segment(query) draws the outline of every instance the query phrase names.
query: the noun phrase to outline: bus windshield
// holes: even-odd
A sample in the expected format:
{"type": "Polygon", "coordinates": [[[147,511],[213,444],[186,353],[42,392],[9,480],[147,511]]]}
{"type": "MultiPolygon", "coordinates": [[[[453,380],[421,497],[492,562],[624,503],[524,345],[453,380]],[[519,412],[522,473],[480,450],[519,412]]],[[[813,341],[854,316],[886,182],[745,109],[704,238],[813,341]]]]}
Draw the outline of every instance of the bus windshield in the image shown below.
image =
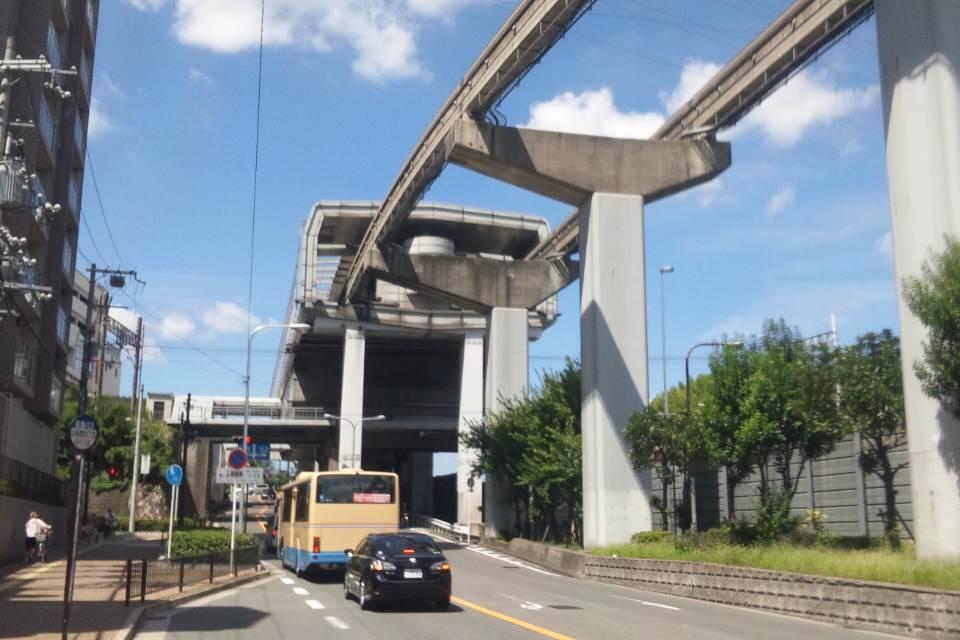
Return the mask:
{"type": "Polygon", "coordinates": [[[317,477],[316,502],[322,504],[394,504],[396,497],[396,489],[393,475],[335,475],[317,477]]]}

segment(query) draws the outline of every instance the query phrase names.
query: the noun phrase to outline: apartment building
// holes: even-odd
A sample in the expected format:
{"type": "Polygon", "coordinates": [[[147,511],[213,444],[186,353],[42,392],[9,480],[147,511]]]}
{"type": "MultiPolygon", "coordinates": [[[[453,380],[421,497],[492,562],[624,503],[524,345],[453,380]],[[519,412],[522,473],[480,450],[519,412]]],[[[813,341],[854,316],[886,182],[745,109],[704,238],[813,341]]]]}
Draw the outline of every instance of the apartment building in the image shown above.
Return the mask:
{"type": "Polygon", "coordinates": [[[6,229],[0,285],[0,490],[0,561],[19,548],[23,516],[34,507],[56,522],[63,520],[64,487],[54,476],[57,445],[53,426],[60,417],[70,355],[74,278],[99,8],[99,0],[3,0],[0,4],[0,48],[6,60],[0,76],[0,131],[8,133],[0,143],[0,226],[6,229]],[[9,258],[14,250],[21,253],[15,271],[9,258]],[[75,68],[76,75],[56,73],[75,68]]]}
{"type": "MultiPolygon", "coordinates": [[[[122,368],[122,349],[111,337],[109,318],[110,298],[107,289],[97,283],[94,290],[94,307],[92,332],[94,347],[89,368],[88,390],[91,396],[115,397],[120,395],[120,384],[122,368]]],[[[78,385],[82,369],[83,351],[89,290],[89,277],[81,271],[76,271],[74,278],[74,296],[70,323],[69,342],[66,377],[68,385],[78,385]]]]}

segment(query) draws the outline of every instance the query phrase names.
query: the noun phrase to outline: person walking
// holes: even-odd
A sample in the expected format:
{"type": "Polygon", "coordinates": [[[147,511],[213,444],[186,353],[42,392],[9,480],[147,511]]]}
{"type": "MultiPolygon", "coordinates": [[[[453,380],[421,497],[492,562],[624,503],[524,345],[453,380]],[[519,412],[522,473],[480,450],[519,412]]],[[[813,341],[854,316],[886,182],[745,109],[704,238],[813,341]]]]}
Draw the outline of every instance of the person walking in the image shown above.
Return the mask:
{"type": "Polygon", "coordinates": [[[33,561],[37,546],[37,535],[51,531],[52,527],[40,518],[37,512],[31,512],[29,518],[25,524],[25,562],[30,563],[33,561]]]}
{"type": "Polygon", "coordinates": [[[105,537],[112,537],[116,529],[117,523],[117,519],[114,513],[111,508],[108,508],[106,516],[106,522],[107,532],[105,537]]]}

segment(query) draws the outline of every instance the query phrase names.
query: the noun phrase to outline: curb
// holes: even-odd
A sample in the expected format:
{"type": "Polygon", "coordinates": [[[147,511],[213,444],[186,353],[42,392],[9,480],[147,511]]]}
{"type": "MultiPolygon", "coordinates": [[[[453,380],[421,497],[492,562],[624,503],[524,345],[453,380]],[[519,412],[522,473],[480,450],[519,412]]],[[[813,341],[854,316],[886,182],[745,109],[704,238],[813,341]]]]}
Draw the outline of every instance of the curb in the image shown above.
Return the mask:
{"type": "Polygon", "coordinates": [[[172,609],[186,603],[212,594],[231,589],[266,578],[271,577],[271,573],[264,569],[255,574],[238,578],[232,581],[219,584],[197,590],[177,597],[147,605],[141,605],[132,611],[125,622],[124,627],[115,633],[112,640],[132,640],[148,614],[154,614],[172,609]]]}

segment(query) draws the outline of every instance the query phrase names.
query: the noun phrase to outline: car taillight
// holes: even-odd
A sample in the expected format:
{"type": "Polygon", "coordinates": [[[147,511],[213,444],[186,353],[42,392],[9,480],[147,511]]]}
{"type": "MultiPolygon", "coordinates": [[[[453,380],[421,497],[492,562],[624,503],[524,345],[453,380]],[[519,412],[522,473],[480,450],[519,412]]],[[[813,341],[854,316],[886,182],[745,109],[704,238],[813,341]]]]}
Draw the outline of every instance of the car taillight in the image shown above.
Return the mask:
{"type": "Polygon", "coordinates": [[[313,538],[313,553],[316,553],[314,554],[320,553],[320,537],[318,536],[313,538]]]}
{"type": "Polygon", "coordinates": [[[411,555],[415,553],[415,549],[410,548],[406,548],[401,552],[406,555],[411,555]]]}
{"type": "Polygon", "coordinates": [[[449,571],[450,567],[449,563],[444,561],[439,562],[431,564],[431,571],[449,571]]]}
{"type": "Polygon", "coordinates": [[[388,561],[383,561],[378,559],[374,559],[371,564],[371,569],[376,572],[391,572],[396,570],[396,565],[388,561]]]}

